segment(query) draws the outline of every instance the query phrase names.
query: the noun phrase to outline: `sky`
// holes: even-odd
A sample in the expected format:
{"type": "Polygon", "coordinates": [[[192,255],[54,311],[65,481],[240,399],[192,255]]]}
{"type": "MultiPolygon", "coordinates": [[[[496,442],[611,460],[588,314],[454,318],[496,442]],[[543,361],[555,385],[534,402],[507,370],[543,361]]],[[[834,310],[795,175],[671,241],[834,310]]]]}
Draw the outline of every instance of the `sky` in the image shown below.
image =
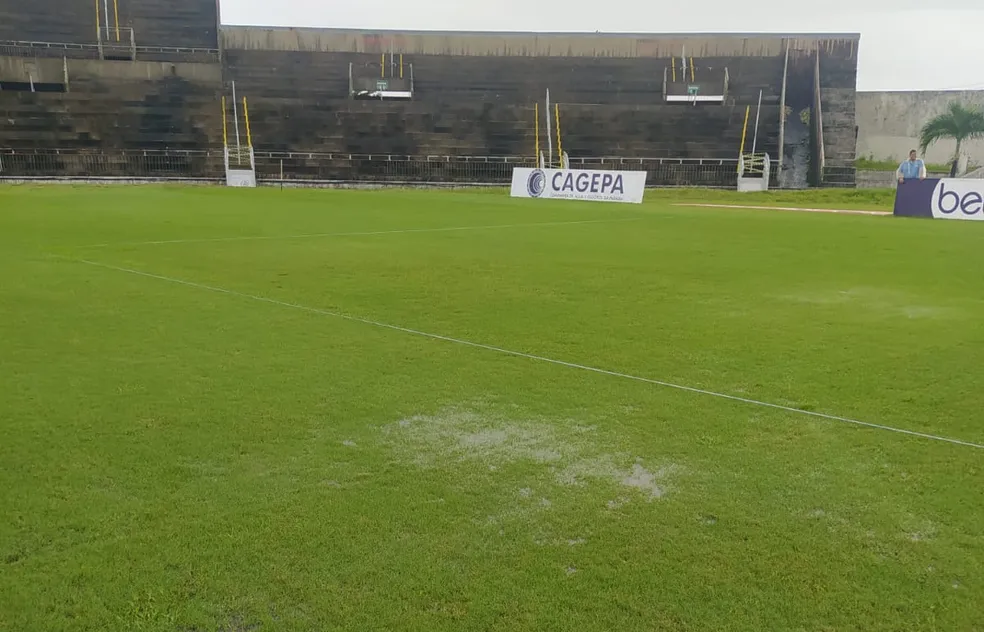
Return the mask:
{"type": "Polygon", "coordinates": [[[675,2],[648,0],[418,0],[220,0],[223,24],[406,30],[463,30],[478,31],[682,33],[692,32],[861,33],[858,90],[984,90],[984,0],[819,0],[815,3],[792,0],[679,0],[675,2]],[[810,4],[824,10],[810,13],[810,4]]]}

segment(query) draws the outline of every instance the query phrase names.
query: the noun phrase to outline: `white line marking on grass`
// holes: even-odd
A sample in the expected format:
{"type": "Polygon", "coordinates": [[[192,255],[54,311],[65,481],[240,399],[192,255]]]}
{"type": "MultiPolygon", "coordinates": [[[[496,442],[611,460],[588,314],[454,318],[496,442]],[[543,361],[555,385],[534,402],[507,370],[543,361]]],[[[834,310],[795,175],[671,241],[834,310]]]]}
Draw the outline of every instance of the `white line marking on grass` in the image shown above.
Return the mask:
{"type": "Polygon", "coordinates": [[[791,207],[765,206],[739,205],[699,203],[677,203],[673,206],[686,207],[717,208],[730,209],[767,210],[778,210],[803,212],[826,213],[883,216],[892,216],[892,212],[856,210],[791,207]]]}
{"type": "Polygon", "coordinates": [[[290,235],[256,236],[245,236],[210,238],[201,238],[154,241],[109,243],[78,246],[80,248],[99,248],[133,246],[226,242],[249,241],[294,240],[335,237],[363,236],[439,232],[448,232],[532,227],[571,226],[577,225],[639,221],[643,217],[623,218],[554,222],[528,223],[448,227],[386,230],[376,231],[304,234],[290,235]]]}
{"type": "Polygon", "coordinates": [[[363,324],[389,330],[531,360],[678,390],[701,395],[837,422],[974,448],[984,449],[984,445],[958,439],[940,436],[813,411],[809,411],[781,405],[619,372],[550,358],[409,328],[332,311],[245,293],[186,280],[88,260],[65,259],[87,265],[227,295],[363,324]]]}

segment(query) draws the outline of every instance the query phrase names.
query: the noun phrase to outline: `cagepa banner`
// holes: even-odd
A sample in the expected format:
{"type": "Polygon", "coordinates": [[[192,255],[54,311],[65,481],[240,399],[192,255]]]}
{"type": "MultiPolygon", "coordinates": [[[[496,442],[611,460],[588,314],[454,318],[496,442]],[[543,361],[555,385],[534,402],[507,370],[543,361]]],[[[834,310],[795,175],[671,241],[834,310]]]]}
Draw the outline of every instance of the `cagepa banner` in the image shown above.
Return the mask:
{"type": "Polygon", "coordinates": [[[610,171],[516,168],[513,172],[511,196],[521,198],[561,199],[574,200],[631,203],[642,204],[647,176],[645,171],[610,171]]]}
{"type": "Polygon", "coordinates": [[[968,220],[984,220],[984,180],[947,178],[942,179],[907,180],[899,184],[896,194],[894,213],[897,216],[968,220]]]}

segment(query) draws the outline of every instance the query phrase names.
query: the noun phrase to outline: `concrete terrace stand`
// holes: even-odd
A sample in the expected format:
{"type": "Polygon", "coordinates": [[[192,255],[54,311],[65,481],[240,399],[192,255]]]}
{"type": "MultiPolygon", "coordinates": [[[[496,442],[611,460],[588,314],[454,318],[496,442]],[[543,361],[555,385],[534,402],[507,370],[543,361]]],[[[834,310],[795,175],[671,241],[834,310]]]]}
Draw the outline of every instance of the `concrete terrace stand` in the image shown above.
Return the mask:
{"type": "MultiPolygon", "coordinates": [[[[404,177],[414,179],[414,161],[458,163],[476,158],[534,164],[546,144],[545,91],[559,107],[564,151],[576,161],[604,164],[629,159],[687,162],[685,169],[673,169],[673,184],[734,185],[722,175],[702,176],[703,161],[730,161],[735,176],[746,107],[762,101],[757,149],[772,156],[773,176],[808,185],[830,180],[831,169],[853,159],[854,84],[858,35],[733,35],[442,33],[220,26],[215,0],[133,0],[121,3],[120,25],[135,41],[127,60],[100,60],[95,5],[38,0],[0,9],[0,119],[0,150],[137,151],[222,151],[220,98],[234,80],[241,94],[248,94],[257,156],[273,152],[303,154],[316,173],[333,173],[330,163],[341,160],[375,178],[378,157],[411,165],[404,177]]],[[[447,168],[440,177],[470,180],[473,172],[447,168]]],[[[649,184],[665,183],[654,169],[649,184]]],[[[115,27],[105,34],[115,43],[115,27]]]]}

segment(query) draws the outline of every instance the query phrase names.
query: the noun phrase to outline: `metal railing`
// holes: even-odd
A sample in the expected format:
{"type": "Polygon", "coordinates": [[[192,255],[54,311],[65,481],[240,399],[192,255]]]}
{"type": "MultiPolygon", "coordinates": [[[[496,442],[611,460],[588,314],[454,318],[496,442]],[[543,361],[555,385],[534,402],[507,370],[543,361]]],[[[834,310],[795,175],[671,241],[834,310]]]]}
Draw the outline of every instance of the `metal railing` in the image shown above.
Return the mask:
{"type": "Polygon", "coordinates": [[[769,161],[766,154],[746,154],[741,156],[738,162],[738,173],[740,176],[753,177],[762,177],[769,165],[769,161]]]}
{"type": "Polygon", "coordinates": [[[504,184],[510,182],[515,167],[532,167],[536,164],[532,158],[512,157],[412,156],[338,154],[283,152],[256,152],[257,177],[261,181],[328,183],[432,184],[449,183],[476,184],[504,184]]]}
{"type": "Polygon", "coordinates": [[[203,48],[148,46],[136,46],[136,53],[139,59],[147,61],[168,61],[204,63],[218,63],[220,59],[219,49],[203,48]]]}
{"type": "Polygon", "coordinates": [[[148,150],[105,150],[96,152],[77,150],[0,150],[0,179],[44,179],[59,180],[126,179],[177,180],[188,179],[219,179],[225,174],[222,150],[194,151],[148,150]]]}
{"type": "Polygon", "coordinates": [[[134,29],[127,27],[99,27],[98,32],[99,36],[98,41],[99,51],[101,59],[136,60],[137,50],[134,29]]]}
{"type": "Polygon", "coordinates": [[[65,57],[88,59],[100,59],[99,44],[82,44],[8,40],[0,40],[0,55],[9,56],[54,57],[60,58],[65,57]]]}
{"type": "Polygon", "coordinates": [[[228,156],[228,163],[231,168],[237,168],[254,169],[254,153],[252,148],[248,146],[231,146],[226,149],[228,156]]]}
{"type": "Polygon", "coordinates": [[[570,158],[570,165],[572,169],[647,171],[647,187],[685,187],[732,188],[736,186],[738,159],[646,158],[570,158]]]}
{"type": "MultiPolygon", "coordinates": [[[[8,40],[0,40],[0,55],[5,56],[53,57],[60,58],[67,57],[73,59],[100,59],[103,54],[99,43],[86,44],[8,40]]],[[[148,61],[182,61],[206,63],[217,63],[220,57],[218,49],[156,46],[133,46],[131,50],[135,53],[137,59],[148,61]]],[[[116,29],[112,27],[106,35],[106,44],[115,43],[116,29]]],[[[125,45],[130,46],[129,33],[127,33],[125,45]]],[[[123,35],[121,26],[121,40],[123,35]]]]}
{"type": "MultiPolygon", "coordinates": [[[[513,168],[536,166],[533,157],[359,155],[306,152],[254,151],[258,181],[303,184],[359,183],[398,184],[444,184],[503,185],[511,182],[513,168]]],[[[223,149],[195,150],[148,150],[0,149],[0,179],[221,179],[225,173],[223,149]]],[[[642,171],[647,172],[647,185],[653,187],[685,186],[730,188],[735,187],[738,159],[722,159],[583,157],[570,159],[571,169],[642,171]]]]}

